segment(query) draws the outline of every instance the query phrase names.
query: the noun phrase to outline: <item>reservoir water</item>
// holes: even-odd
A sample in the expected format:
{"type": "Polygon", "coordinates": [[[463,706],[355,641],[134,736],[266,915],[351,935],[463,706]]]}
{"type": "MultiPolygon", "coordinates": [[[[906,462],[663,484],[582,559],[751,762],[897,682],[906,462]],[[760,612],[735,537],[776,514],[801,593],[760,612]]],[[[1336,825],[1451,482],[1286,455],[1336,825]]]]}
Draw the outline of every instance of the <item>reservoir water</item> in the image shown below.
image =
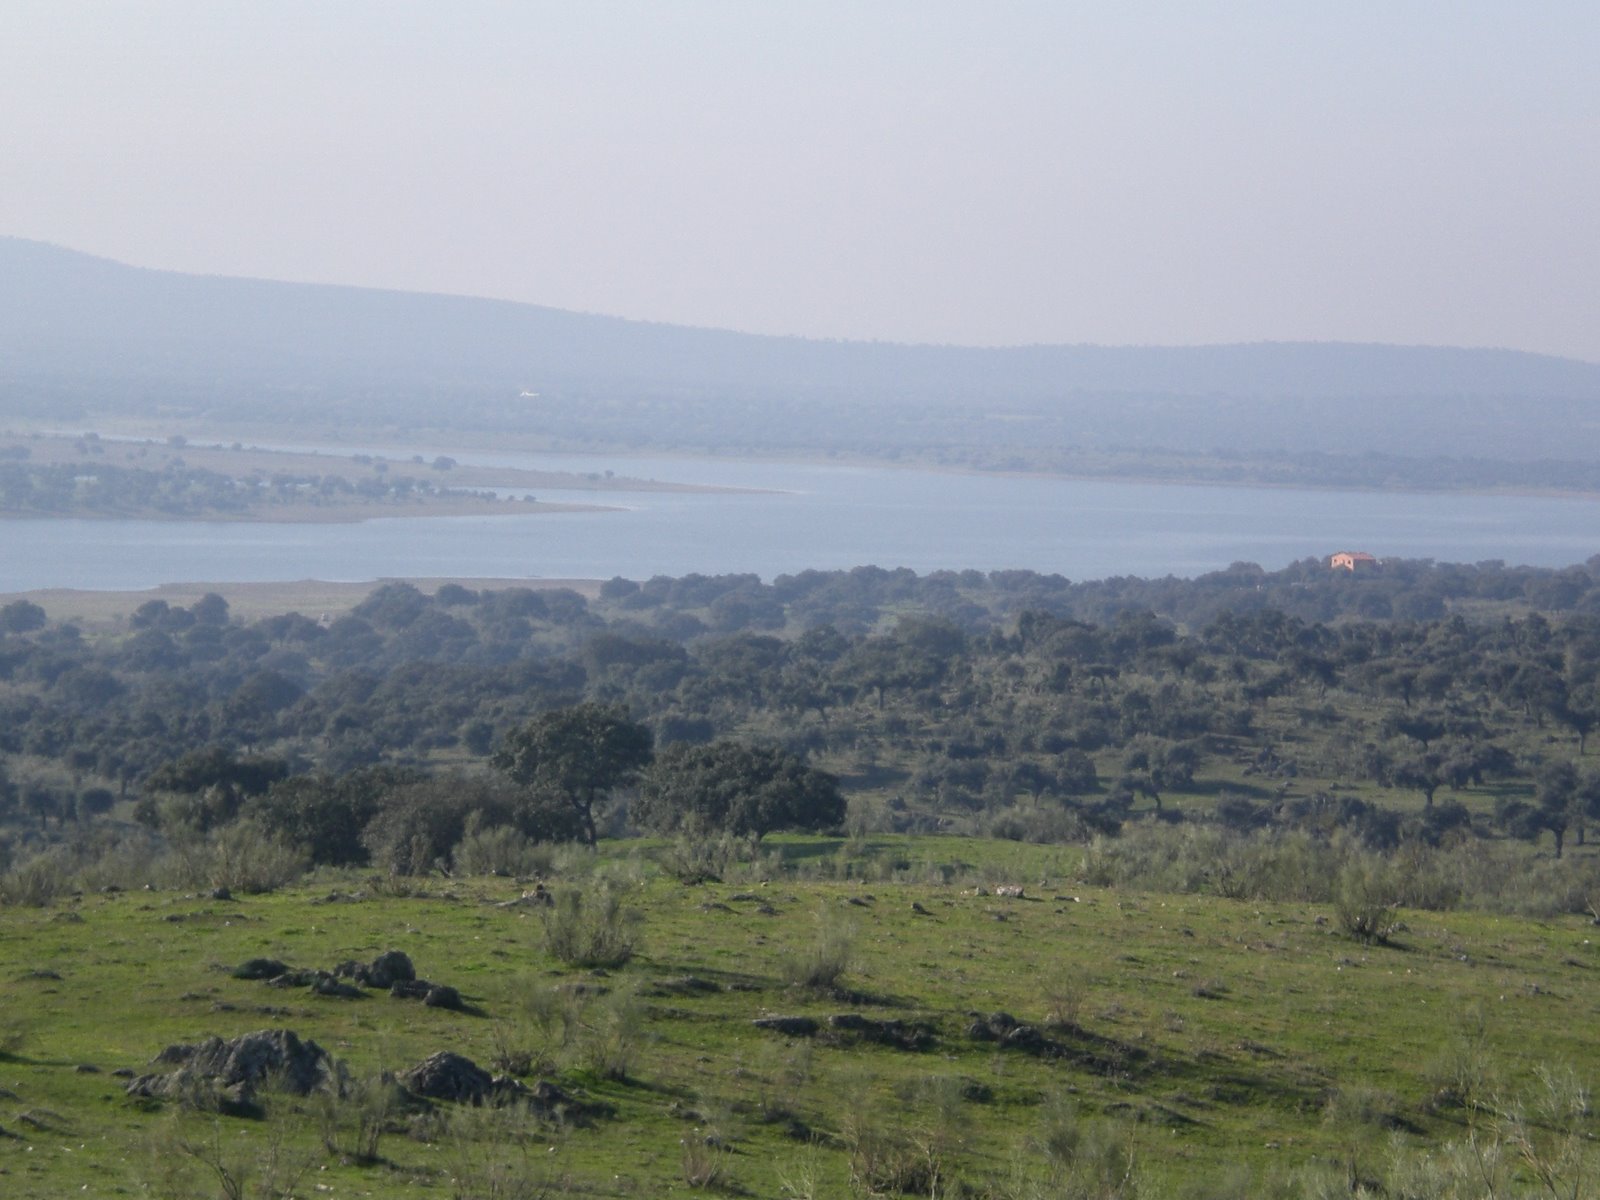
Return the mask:
{"type": "Polygon", "coordinates": [[[753,572],[769,580],[778,574],[870,564],[919,570],[1029,568],[1084,580],[1115,575],[1192,576],[1245,560],[1273,569],[1301,558],[1352,548],[1386,556],[1558,566],[1581,562],[1600,551],[1600,504],[1589,500],[1523,496],[1324,491],[1106,482],[845,466],[682,458],[659,459],[554,455],[499,457],[456,454],[457,459],[773,490],[763,494],[540,491],[539,498],[616,505],[620,511],[469,518],[387,518],[352,524],[0,519],[0,592],[50,587],[129,589],[181,581],[364,580],[392,577],[596,578],[753,572]]]}

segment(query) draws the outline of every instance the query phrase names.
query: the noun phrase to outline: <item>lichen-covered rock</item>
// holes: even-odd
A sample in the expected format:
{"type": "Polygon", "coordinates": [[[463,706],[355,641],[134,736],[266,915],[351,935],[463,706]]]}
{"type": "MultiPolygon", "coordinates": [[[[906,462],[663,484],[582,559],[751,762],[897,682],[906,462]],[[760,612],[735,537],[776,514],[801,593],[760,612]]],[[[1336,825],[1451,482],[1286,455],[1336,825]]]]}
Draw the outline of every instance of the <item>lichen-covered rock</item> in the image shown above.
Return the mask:
{"type": "Polygon", "coordinates": [[[362,986],[378,989],[390,989],[395,983],[415,981],[417,977],[412,960],[403,951],[389,950],[379,955],[370,963],[364,964],[351,960],[339,964],[333,972],[338,976],[351,979],[362,986]]]}
{"type": "Polygon", "coordinates": [[[362,999],[366,994],[360,989],[343,982],[332,974],[319,972],[311,984],[311,989],[314,994],[332,998],[353,999],[362,999]]]}
{"type": "Polygon", "coordinates": [[[463,1056],[447,1051],[439,1051],[422,1062],[397,1076],[398,1082],[413,1094],[429,1099],[468,1103],[478,1105],[490,1097],[495,1082],[490,1073],[463,1056]]]}
{"type": "Polygon", "coordinates": [[[424,1005],[431,1008],[439,1008],[458,1011],[464,1007],[458,990],[447,985],[431,984],[423,996],[424,1005]]]}
{"type": "Polygon", "coordinates": [[[415,980],[417,976],[411,959],[404,952],[397,950],[389,950],[375,958],[367,969],[366,985],[374,988],[383,989],[391,987],[395,982],[415,980]]]}
{"type": "Polygon", "coordinates": [[[254,1031],[229,1040],[214,1036],[196,1044],[175,1044],[162,1050],[153,1061],[178,1067],[173,1071],[138,1076],[126,1087],[129,1095],[156,1098],[176,1098],[209,1092],[226,1101],[248,1106],[258,1088],[267,1083],[297,1095],[305,1095],[328,1084],[333,1077],[333,1064],[329,1055],[315,1043],[284,1029],[254,1031]]]}
{"type": "Polygon", "coordinates": [[[426,980],[398,981],[390,986],[389,993],[393,998],[421,1000],[425,1006],[460,1011],[465,1006],[458,990],[447,985],[433,983],[426,980]]]}

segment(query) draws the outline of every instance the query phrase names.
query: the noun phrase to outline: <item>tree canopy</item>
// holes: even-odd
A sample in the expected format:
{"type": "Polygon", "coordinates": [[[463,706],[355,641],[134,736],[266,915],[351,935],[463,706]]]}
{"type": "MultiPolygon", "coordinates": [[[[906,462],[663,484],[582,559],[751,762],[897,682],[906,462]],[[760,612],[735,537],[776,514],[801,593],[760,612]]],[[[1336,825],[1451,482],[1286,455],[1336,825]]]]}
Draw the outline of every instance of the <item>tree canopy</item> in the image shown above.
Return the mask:
{"type": "Polygon", "coordinates": [[[620,706],[586,703],[542,713],[508,735],[491,761],[514,781],[537,791],[557,795],[570,805],[579,820],[585,842],[592,847],[597,839],[594,817],[595,804],[613,789],[631,781],[652,759],[653,738],[648,728],[633,721],[620,706]]]}
{"type": "Polygon", "coordinates": [[[631,815],[642,828],[669,832],[683,828],[727,830],[734,833],[763,835],[774,830],[822,830],[838,825],[845,816],[845,801],[835,776],[809,766],[797,756],[782,749],[724,740],[705,745],[676,744],[665,748],[644,776],[631,815]]]}

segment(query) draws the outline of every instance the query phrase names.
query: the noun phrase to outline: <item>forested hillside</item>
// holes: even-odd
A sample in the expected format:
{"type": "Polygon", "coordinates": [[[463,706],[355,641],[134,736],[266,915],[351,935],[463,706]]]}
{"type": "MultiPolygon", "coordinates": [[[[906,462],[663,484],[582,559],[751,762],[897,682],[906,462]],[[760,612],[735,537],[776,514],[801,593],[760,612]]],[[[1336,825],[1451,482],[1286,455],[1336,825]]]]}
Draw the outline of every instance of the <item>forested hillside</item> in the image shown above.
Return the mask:
{"type": "Polygon", "coordinates": [[[379,587],[351,613],[328,622],[293,614],[240,624],[216,595],[187,609],[152,600],[115,629],[52,624],[27,600],[0,609],[0,725],[8,856],[18,865],[40,850],[92,858],[113,829],[144,840],[150,852],[245,821],[306,862],[369,863],[404,873],[446,867],[468,833],[499,827],[518,840],[566,839],[638,829],[709,835],[803,828],[984,833],[1029,840],[1078,841],[1178,821],[1234,831],[1347,835],[1378,849],[1472,839],[1535,844],[1556,859],[1600,816],[1600,772],[1589,768],[1587,737],[1600,721],[1600,584],[1589,566],[1556,571],[1393,562],[1355,575],[1309,561],[1272,574],[1246,564],[1193,581],[1117,579],[1080,584],[1028,572],[929,574],[874,569],[780,577],[768,586],[752,576],[610,581],[593,603],[571,590],[379,587]],[[638,731],[646,751],[574,809],[571,786],[511,770],[515,740],[559,712],[591,712],[638,731]],[[697,801],[718,788],[762,803],[697,801]]]}

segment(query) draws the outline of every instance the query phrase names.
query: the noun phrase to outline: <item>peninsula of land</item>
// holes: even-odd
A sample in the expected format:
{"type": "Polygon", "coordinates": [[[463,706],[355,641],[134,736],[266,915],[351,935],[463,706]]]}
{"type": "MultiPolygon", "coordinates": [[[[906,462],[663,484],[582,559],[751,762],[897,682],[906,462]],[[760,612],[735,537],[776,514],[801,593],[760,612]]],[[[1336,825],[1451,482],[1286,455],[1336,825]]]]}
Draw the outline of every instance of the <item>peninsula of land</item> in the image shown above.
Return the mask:
{"type": "Polygon", "coordinates": [[[534,491],[669,493],[741,490],[613,475],[463,464],[446,455],[397,457],[365,453],[342,454],[230,444],[194,444],[179,435],[165,440],[115,439],[98,434],[0,434],[0,516],[232,520],[286,522],[352,522],[384,517],[473,516],[608,510],[617,506],[570,499],[540,500],[534,491]]]}

